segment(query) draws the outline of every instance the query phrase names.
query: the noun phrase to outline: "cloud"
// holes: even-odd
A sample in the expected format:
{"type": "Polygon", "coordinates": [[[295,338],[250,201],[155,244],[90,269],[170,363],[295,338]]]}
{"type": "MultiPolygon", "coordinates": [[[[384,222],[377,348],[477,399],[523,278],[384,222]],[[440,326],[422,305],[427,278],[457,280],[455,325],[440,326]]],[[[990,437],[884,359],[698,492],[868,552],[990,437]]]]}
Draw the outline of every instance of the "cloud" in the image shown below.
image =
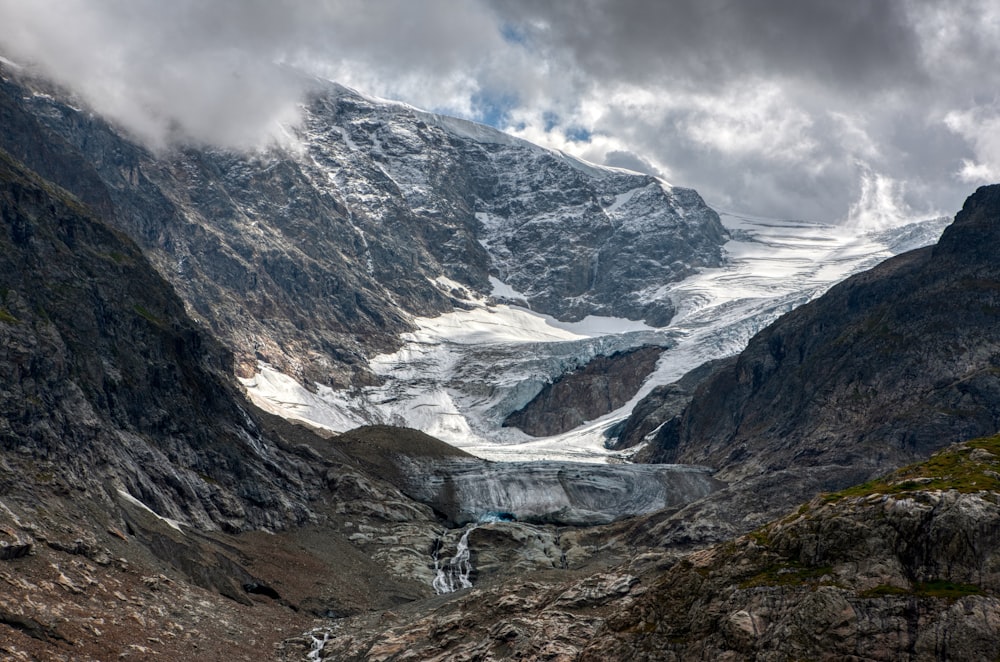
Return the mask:
{"type": "Polygon", "coordinates": [[[587,0],[571,3],[540,3],[529,0],[498,0],[494,5],[505,18],[522,26],[528,38],[547,45],[548,56],[570,58],[591,77],[647,83],[669,82],[712,88],[748,74],[764,71],[772,75],[832,80],[838,85],[854,88],[878,85],[894,78],[914,57],[918,47],[903,4],[875,0],[809,0],[690,0],[666,3],[643,0],[587,0]]]}
{"type": "Polygon", "coordinates": [[[474,111],[468,99],[482,86],[475,78],[448,63],[470,63],[470,57],[487,58],[492,46],[503,43],[488,11],[471,3],[466,11],[443,0],[429,0],[420,6],[404,0],[303,2],[292,0],[128,0],[0,0],[0,52],[36,67],[85,98],[96,110],[115,120],[155,147],[185,141],[248,149],[281,137],[280,124],[295,123],[308,78],[289,74],[284,65],[297,65],[312,73],[328,73],[344,82],[396,97],[414,98],[465,113],[474,111]]]}
{"type": "Polygon", "coordinates": [[[281,138],[280,126],[295,123],[305,83],[280,65],[290,65],[374,94],[491,123],[521,136],[594,161],[660,174],[675,184],[697,188],[711,204],[763,215],[831,221],[855,218],[876,199],[883,214],[927,215],[957,209],[971,184],[1000,177],[999,113],[994,95],[1000,84],[1000,10],[992,0],[884,2],[880,0],[679,0],[667,3],[638,0],[580,0],[570,3],[523,0],[175,0],[0,0],[0,53],[35,64],[154,146],[191,141],[247,149],[281,138]]]}
{"type": "MultiPolygon", "coordinates": [[[[615,136],[616,150],[640,154],[672,174],[673,182],[696,187],[711,203],[767,215],[831,221],[851,219],[872,200],[873,181],[883,181],[882,212],[930,216],[959,207],[971,180],[996,177],[989,119],[979,113],[966,122],[954,122],[954,110],[978,112],[1000,83],[1000,71],[993,65],[1000,57],[1000,11],[987,0],[944,4],[929,2],[726,0],[650,3],[637,0],[588,0],[582,3],[536,3],[525,0],[506,0],[495,3],[505,20],[524,22],[527,42],[536,41],[549,60],[588,84],[579,88],[579,106],[599,104],[602,110],[586,128],[596,135],[615,136]]],[[[518,129],[544,142],[536,127],[518,129]]],[[[558,144],[561,126],[551,128],[558,144]]]]}
{"type": "Polygon", "coordinates": [[[968,141],[973,146],[974,158],[963,159],[961,168],[957,174],[961,180],[973,184],[982,184],[1000,181],[1000,107],[993,105],[979,108],[951,111],[944,117],[944,123],[948,128],[968,141]]]}

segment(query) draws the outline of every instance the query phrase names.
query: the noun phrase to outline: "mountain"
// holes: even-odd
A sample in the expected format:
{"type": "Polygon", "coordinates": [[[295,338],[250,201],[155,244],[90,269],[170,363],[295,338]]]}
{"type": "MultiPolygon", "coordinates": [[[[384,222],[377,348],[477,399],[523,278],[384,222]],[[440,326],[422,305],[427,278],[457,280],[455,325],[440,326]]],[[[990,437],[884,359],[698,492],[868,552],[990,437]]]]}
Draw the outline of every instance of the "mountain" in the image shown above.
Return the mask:
{"type": "MultiPolygon", "coordinates": [[[[87,160],[78,157],[34,116],[18,109],[25,97],[4,98],[4,141],[21,147],[21,156],[64,183],[77,185],[78,198],[9,155],[0,151],[0,242],[0,332],[1,338],[0,573],[9,586],[0,597],[0,650],[14,658],[90,660],[126,656],[180,659],[191,655],[246,658],[319,618],[337,618],[432,597],[439,563],[462,539],[445,528],[444,518],[391,483],[398,466],[421,468],[420,439],[408,431],[360,432],[338,443],[264,414],[244,400],[233,378],[234,355],[188,316],[188,309],[136,243],[118,228],[123,197],[115,198],[87,160]],[[389,443],[388,455],[374,458],[359,449],[389,443]]],[[[650,467],[638,472],[649,487],[641,500],[630,494],[628,470],[607,468],[602,479],[574,490],[564,485],[568,470],[583,471],[586,467],[539,466],[547,481],[530,489],[543,520],[607,521],[668,505],[674,508],[718,486],[705,471],[676,472],[680,488],[666,477],[672,472],[650,467]],[[548,491],[564,494],[553,515],[548,491]],[[599,503],[612,492],[622,505],[599,503]]],[[[591,531],[565,531],[526,522],[507,522],[491,532],[490,557],[475,569],[474,580],[505,575],[512,569],[578,569],[625,553],[593,545],[591,531]]],[[[467,519],[477,520],[486,506],[452,495],[449,502],[467,519]]],[[[411,493],[424,484],[411,479],[400,485],[411,493]]],[[[434,441],[442,458],[458,451],[434,441]]],[[[440,495],[416,495],[437,506],[440,495]]],[[[136,202],[135,218],[148,220],[136,202]]]]}
{"type": "Polygon", "coordinates": [[[640,400],[657,386],[669,384],[704,362],[737,354],[756,333],[783,314],[823,293],[836,282],[898,253],[935,242],[949,219],[942,218],[907,223],[886,232],[723,214],[722,219],[732,238],[723,247],[726,263],[662,287],[661,292],[679,311],[668,326],[660,329],[618,318],[591,317],[570,324],[521,308],[470,295],[462,309],[435,317],[415,317],[416,331],[403,334],[400,350],[374,357],[369,364],[383,383],[348,391],[304,385],[266,366],[244,383],[255,403],[274,413],[337,431],[372,423],[415,427],[482,457],[500,460],[552,459],[599,462],[611,461],[633,451],[611,451],[607,448],[640,400]],[[513,427],[501,427],[506,419],[530,403],[538,418],[562,419],[574,429],[552,436],[532,437],[513,427]],[[638,375],[634,349],[651,345],[665,349],[650,375],[638,375]],[[638,391],[629,395],[615,385],[613,398],[594,398],[617,373],[642,382],[638,391]],[[580,389],[555,385],[575,370],[598,389],[579,381],[580,389]],[[628,395],[626,403],[609,412],[607,406],[628,395]],[[554,387],[568,397],[548,397],[554,387]],[[556,412],[553,402],[568,409],[556,412]]]}
{"type": "MultiPolygon", "coordinates": [[[[625,355],[646,344],[670,348],[647,385],[668,383],[699,363],[738,351],[753,332],[842,277],[907,247],[934,241],[937,223],[917,224],[887,234],[861,233],[860,239],[814,224],[720,217],[693,192],[644,175],[594,166],[478,125],[371,98],[325,81],[311,81],[300,127],[288,127],[289,144],[244,155],[196,146],[154,154],[88,110],[70,94],[7,64],[0,64],[0,146],[50,181],[65,188],[137,243],[160,274],[176,289],[190,315],[235,354],[235,367],[258,406],[337,431],[369,423],[412,426],[489,457],[511,457],[514,442],[533,442],[532,437],[501,424],[561,377],[602,357],[625,355]],[[783,263],[781,283],[746,280],[749,274],[783,263]],[[511,330],[483,337],[486,328],[511,330]]],[[[571,441],[553,440],[542,454],[523,446],[522,457],[604,460],[606,432],[636,405],[634,388],[647,377],[629,368],[628,387],[601,401],[567,403],[578,411],[556,428],[531,427],[536,435],[569,434],[590,421],[605,421],[571,441]]],[[[552,417],[551,406],[538,404],[538,416],[552,417]]]]}
{"type": "Polygon", "coordinates": [[[246,155],[195,146],[153,154],[62,92],[3,63],[0,97],[0,562],[0,651],[15,659],[238,659],[549,658],[819,655],[827,650],[877,659],[996,656],[996,438],[968,442],[894,475],[847,488],[953,441],[996,431],[996,248],[1000,202],[996,186],[978,190],[935,247],[903,254],[818,296],[841,277],[936,236],[937,221],[876,233],[713,213],[695,193],[634,173],[598,168],[486,129],[316,82],[292,144],[246,155]],[[418,431],[378,425],[333,435],[360,422],[412,422],[519,459],[549,455],[606,461],[609,441],[651,460],[686,463],[496,462],[475,457],[418,431]],[[531,441],[503,419],[534,430],[555,409],[565,412],[554,435],[531,441]],[[244,398],[234,372],[257,402],[283,415],[323,424],[304,427],[265,413],[244,398]]]}
{"type": "Polygon", "coordinates": [[[909,251],[832,287],[826,294],[788,313],[753,337],[740,355],[692,373],[677,384],[652,391],[622,426],[622,437],[646,443],[635,457],[645,461],[690,463],[713,467],[729,486],[649,528],[650,538],[662,541],[719,540],[743,532],[820,491],[837,490],[924,457],[947,444],[995,432],[1000,426],[1000,387],[997,370],[1000,343],[996,318],[1000,275],[986,247],[997,245],[1000,216],[1000,186],[977,189],[935,246],[909,251]]]}
{"type": "Polygon", "coordinates": [[[689,407],[652,442],[648,457],[660,461],[698,461],[724,469],[728,476],[750,476],[791,466],[860,465],[875,473],[923,456],[948,443],[993,432],[1000,422],[1000,402],[998,313],[1000,309],[1000,274],[986,247],[1000,245],[1000,186],[980,188],[967,202],[936,246],[906,253],[838,285],[818,299],[797,309],[754,337],[736,361],[724,367],[700,385],[689,407]]]}
{"type": "MultiPolygon", "coordinates": [[[[232,374],[232,355],[187,317],[182,303],[134,243],[62,189],[0,151],[0,580],[0,650],[4,659],[171,659],[259,659],[275,643],[307,628],[318,618],[335,619],[433,597],[437,557],[458,542],[430,507],[404,494],[390,482],[401,467],[464,453],[408,430],[359,431],[340,444],[261,412],[244,399],[232,374]]],[[[510,521],[492,535],[493,559],[476,570],[476,580],[520,570],[586,567],[598,549],[581,534],[510,521]]],[[[635,499],[601,521],[693,498],[653,478],[653,496],[637,506],[635,499]]],[[[552,484],[578,518],[587,490],[567,490],[552,484]]],[[[703,493],[716,487],[706,472],[689,472],[688,482],[703,493]]],[[[545,503],[544,488],[533,491],[545,503]]]]}
{"type": "Polygon", "coordinates": [[[435,315],[466,306],[467,293],[493,294],[491,278],[533,309],[570,321],[590,315],[612,315],[664,325],[674,313],[670,302],[650,295],[661,285],[684,278],[703,266],[720,266],[726,233],[717,216],[694,191],[672,187],[652,177],[589,165],[484,127],[369,98],[328,82],[312,81],[301,127],[290,127],[292,145],[245,155],[194,147],[155,155],[100,118],[79,108],[70,95],[6,67],[0,87],[0,111],[6,124],[0,146],[95,208],[139,244],[163,276],[171,282],[194,315],[235,352],[242,375],[249,376],[264,362],[304,382],[342,387],[373,382],[367,359],[399,346],[398,334],[411,329],[411,315],[435,315]]]}
{"type": "Polygon", "coordinates": [[[267,431],[232,381],[232,355],[189,320],[179,299],[129,239],[102,222],[79,201],[0,151],[0,571],[6,583],[0,602],[0,646],[9,659],[106,659],[163,632],[164,625],[185,620],[167,615],[147,593],[160,587],[190,609],[195,621],[221,601],[219,627],[238,605],[252,603],[243,587],[258,581],[233,552],[212,545],[210,537],[255,529],[288,530],[317,519],[312,503],[323,484],[311,458],[297,455],[288,442],[267,431]]]}
{"type": "Polygon", "coordinates": [[[283,528],[309,519],[308,493],[301,484],[311,468],[275,447],[247,413],[231,380],[231,355],[186,318],[181,302],[129,239],[100,222],[72,197],[22,167],[7,154],[0,151],[0,212],[5,230],[0,237],[0,334],[2,338],[2,441],[8,490],[32,487],[16,476],[44,477],[40,487],[111,503],[124,491],[162,515],[205,529],[283,528]]]}

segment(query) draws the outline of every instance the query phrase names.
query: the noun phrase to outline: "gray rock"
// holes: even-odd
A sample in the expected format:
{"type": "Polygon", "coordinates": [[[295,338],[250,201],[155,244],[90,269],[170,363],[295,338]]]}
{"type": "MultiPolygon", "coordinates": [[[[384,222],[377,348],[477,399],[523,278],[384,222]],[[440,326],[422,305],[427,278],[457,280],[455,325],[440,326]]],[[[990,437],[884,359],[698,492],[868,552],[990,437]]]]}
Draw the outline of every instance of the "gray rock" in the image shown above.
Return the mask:
{"type": "Polygon", "coordinates": [[[664,348],[647,346],[603,356],[598,356],[581,368],[564,374],[546,386],[529,403],[506,418],[503,425],[518,428],[530,435],[539,437],[556,435],[573,429],[587,421],[595,419],[626,404],[653,370],[664,348]]]}
{"type": "Polygon", "coordinates": [[[882,660],[987,660],[1000,655],[1000,575],[996,552],[1000,502],[996,491],[976,491],[907,489],[906,476],[928,475],[931,481],[958,484],[970,473],[984,470],[969,464],[969,448],[947,451],[948,475],[938,473],[943,464],[928,464],[873,485],[850,489],[845,495],[817,499],[788,516],[738,540],[688,556],[659,579],[643,596],[610,619],[580,657],[584,660],[605,659],[608,654],[639,660],[679,660],[705,656],[721,659],[817,659],[825,657],[882,660]]]}

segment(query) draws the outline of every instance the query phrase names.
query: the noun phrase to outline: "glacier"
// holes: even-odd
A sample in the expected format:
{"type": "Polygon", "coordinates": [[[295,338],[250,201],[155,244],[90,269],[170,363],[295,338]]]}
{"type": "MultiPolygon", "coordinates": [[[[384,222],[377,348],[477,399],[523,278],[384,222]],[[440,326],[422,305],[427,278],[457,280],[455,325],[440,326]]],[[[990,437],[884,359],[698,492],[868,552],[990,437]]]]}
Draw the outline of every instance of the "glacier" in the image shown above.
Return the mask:
{"type": "MultiPolygon", "coordinates": [[[[479,457],[504,461],[560,460],[578,462],[623,462],[638,449],[613,451],[606,448],[608,430],[628,416],[635,404],[656,386],[669,383],[705,361],[737,354],[754,334],[782,314],[822,294],[832,285],[893,255],[935,242],[948,221],[943,218],[901,222],[897,227],[876,230],[799,221],[784,221],[722,211],[719,216],[732,238],[724,246],[725,266],[704,269],[678,282],[657,285],[639,294],[649,300],[668,300],[677,311],[669,325],[661,328],[622,318],[589,316],[577,322],[562,322],[519,305],[497,302],[524,299],[510,284],[493,278],[493,297],[467,292],[466,308],[434,317],[412,317],[416,331],[404,335],[401,350],[373,357],[371,367],[384,381],[383,385],[339,391],[318,384],[309,389],[267,365],[261,365],[258,374],[242,381],[253,401],[266,410],[338,432],[371,422],[403,425],[422,430],[479,457]],[[507,415],[525,405],[545,384],[595,357],[647,344],[667,347],[655,370],[628,404],[570,432],[546,438],[535,438],[500,424],[507,415]]],[[[454,291],[456,283],[438,278],[440,289],[454,291]]]]}

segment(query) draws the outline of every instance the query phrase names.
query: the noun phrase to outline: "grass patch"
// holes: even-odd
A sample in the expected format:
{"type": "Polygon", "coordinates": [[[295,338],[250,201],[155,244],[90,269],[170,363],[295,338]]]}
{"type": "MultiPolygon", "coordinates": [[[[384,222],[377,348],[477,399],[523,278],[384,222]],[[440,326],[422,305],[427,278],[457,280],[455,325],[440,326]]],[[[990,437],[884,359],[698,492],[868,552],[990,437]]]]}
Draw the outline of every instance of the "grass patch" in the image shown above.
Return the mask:
{"type": "Polygon", "coordinates": [[[958,583],[941,580],[918,583],[914,591],[918,596],[953,600],[972,595],[984,595],[983,589],[977,585],[958,583]]]}
{"type": "Polygon", "coordinates": [[[983,589],[977,585],[939,580],[927,582],[920,582],[907,589],[889,585],[880,585],[859,594],[862,598],[873,598],[889,596],[909,596],[921,598],[927,598],[951,600],[956,600],[964,597],[984,594],[983,589]]]}
{"type": "Polygon", "coordinates": [[[859,596],[863,598],[873,598],[897,595],[908,595],[912,594],[912,590],[890,585],[880,585],[860,593],[859,596]]]}
{"type": "Polygon", "coordinates": [[[769,530],[769,526],[753,531],[746,535],[759,545],[765,547],[771,547],[772,539],[769,530]]]}
{"type": "Polygon", "coordinates": [[[137,314],[151,323],[156,326],[164,326],[163,321],[154,315],[144,307],[140,305],[136,305],[132,308],[137,314]]]}
{"type": "Polygon", "coordinates": [[[926,490],[955,490],[965,493],[984,491],[1000,491],[1000,434],[954,445],[936,453],[926,461],[905,467],[889,475],[840,491],[823,495],[824,501],[828,503],[851,497],[863,497],[875,494],[898,495],[926,490]]]}
{"type": "Polygon", "coordinates": [[[2,322],[10,324],[14,324],[20,322],[17,318],[4,308],[0,307],[0,322],[2,322]]]}
{"type": "Polygon", "coordinates": [[[832,566],[807,567],[793,562],[782,564],[776,564],[769,567],[740,584],[741,589],[753,588],[762,586],[773,587],[789,587],[800,586],[812,589],[822,585],[833,585],[833,581],[823,581],[823,577],[832,575],[832,566]]]}
{"type": "Polygon", "coordinates": [[[118,265],[122,265],[130,262],[127,256],[120,252],[116,251],[112,251],[108,253],[99,255],[103,258],[111,261],[118,265]]]}

